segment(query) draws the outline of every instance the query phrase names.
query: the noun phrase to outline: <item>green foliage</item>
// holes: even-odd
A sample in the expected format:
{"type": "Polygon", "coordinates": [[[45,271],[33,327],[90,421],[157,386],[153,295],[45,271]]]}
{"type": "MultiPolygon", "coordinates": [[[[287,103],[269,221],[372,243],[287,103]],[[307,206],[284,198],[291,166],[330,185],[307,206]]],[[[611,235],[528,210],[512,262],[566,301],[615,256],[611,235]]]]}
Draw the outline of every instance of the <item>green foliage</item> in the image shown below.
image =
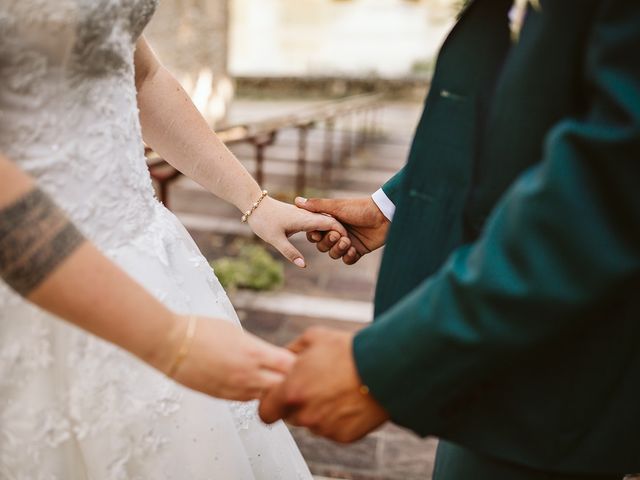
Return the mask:
{"type": "Polygon", "coordinates": [[[232,290],[240,288],[263,291],[273,290],[283,285],[284,279],[284,268],[282,263],[272,257],[264,246],[253,244],[244,244],[240,246],[238,255],[234,257],[224,257],[212,262],[212,266],[218,278],[225,289],[232,290]]]}
{"type": "Polygon", "coordinates": [[[423,60],[419,60],[413,63],[412,68],[412,73],[420,75],[425,75],[432,76],[435,66],[435,59],[425,59],[423,60]]]}

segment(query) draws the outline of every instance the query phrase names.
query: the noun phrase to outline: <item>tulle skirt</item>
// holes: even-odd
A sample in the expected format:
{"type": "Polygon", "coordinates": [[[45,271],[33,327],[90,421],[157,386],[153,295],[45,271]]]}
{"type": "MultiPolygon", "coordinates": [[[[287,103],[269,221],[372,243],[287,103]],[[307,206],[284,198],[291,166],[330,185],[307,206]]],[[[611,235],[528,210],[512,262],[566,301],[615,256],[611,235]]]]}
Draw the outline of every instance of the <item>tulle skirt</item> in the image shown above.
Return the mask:
{"type": "MultiPolygon", "coordinates": [[[[25,480],[170,480],[275,480],[310,479],[311,475],[289,432],[281,422],[267,427],[257,417],[255,403],[238,403],[214,399],[181,387],[122,350],[52,316],[29,304],[0,283],[0,479],[25,480]]],[[[143,286],[174,311],[239,321],[229,299],[206,261],[185,229],[171,213],[159,203],[143,234],[120,247],[102,250],[143,286]]]]}

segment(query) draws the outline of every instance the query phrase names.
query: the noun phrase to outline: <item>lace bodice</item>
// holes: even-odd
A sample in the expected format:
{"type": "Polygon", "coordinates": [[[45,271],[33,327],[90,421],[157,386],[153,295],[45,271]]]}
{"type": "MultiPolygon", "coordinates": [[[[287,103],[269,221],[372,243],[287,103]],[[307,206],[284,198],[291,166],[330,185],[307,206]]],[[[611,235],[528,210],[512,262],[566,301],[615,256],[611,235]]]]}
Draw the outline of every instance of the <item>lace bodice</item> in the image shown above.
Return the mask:
{"type": "MultiPolygon", "coordinates": [[[[134,82],[133,54],[136,40],[156,7],[156,0],[0,0],[0,151],[30,173],[96,245],[160,301],[174,311],[238,321],[229,300],[204,257],[177,219],[156,201],[144,156],[134,82]]],[[[311,479],[310,473],[283,424],[268,429],[257,420],[255,406],[230,404],[183,389],[118,348],[69,325],[25,302],[0,281],[0,478],[51,480],[93,480],[192,479],[267,480],[311,479]]]]}
{"type": "Polygon", "coordinates": [[[103,248],[115,248],[139,234],[152,217],[155,202],[150,178],[145,162],[139,122],[134,81],[133,55],[135,43],[156,7],[157,0],[3,0],[0,4],[0,151],[16,162],[38,182],[68,213],[85,234],[103,248]]]}

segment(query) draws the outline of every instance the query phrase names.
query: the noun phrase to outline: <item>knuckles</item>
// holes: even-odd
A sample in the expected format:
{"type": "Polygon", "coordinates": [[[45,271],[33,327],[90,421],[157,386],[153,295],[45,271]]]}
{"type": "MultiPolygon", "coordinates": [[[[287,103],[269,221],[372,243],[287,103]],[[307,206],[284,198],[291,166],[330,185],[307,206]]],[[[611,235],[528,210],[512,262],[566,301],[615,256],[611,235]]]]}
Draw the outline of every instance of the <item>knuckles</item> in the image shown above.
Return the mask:
{"type": "Polygon", "coordinates": [[[308,328],[304,334],[303,337],[306,341],[313,342],[326,335],[329,332],[326,328],[318,326],[313,326],[308,328]]]}
{"type": "Polygon", "coordinates": [[[307,399],[307,395],[303,391],[298,388],[293,387],[289,387],[285,389],[284,396],[284,404],[288,406],[293,406],[300,405],[305,403],[307,399]]]}
{"type": "Polygon", "coordinates": [[[350,443],[358,439],[359,437],[348,430],[340,429],[330,433],[328,437],[332,440],[338,443],[345,444],[350,443]]]}
{"type": "Polygon", "coordinates": [[[321,424],[321,420],[317,414],[313,412],[305,410],[296,415],[296,419],[297,425],[302,426],[308,428],[312,430],[316,430],[320,428],[321,424]]]}

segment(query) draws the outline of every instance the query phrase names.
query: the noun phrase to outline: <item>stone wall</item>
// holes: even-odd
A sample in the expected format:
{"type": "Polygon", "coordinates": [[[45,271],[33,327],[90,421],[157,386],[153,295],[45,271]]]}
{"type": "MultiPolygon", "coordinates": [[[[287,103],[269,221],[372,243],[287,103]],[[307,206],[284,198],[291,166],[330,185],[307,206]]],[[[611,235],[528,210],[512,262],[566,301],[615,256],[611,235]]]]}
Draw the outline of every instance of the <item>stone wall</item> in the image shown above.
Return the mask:
{"type": "Polygon", "coordinates": [[[175,75],[192,97],[196,105],[212,124],[224,120],[230,102],[233,96],[233,85],[228,74],[228,47],[229,13],[228,0],[162,0],[156,13],[145,33],[147,38],[165,66],[175,75]]]}

